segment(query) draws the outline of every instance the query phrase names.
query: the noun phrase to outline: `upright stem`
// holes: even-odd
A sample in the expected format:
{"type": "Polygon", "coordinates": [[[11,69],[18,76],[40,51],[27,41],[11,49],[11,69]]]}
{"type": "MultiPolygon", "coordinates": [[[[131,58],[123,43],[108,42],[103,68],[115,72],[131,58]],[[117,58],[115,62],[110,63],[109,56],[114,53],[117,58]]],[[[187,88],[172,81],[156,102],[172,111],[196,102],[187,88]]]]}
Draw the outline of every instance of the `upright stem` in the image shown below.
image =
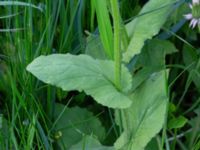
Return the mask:
{"type": "Polygon", "coordinates": [[[115,84],[118,89],[121,89],[121,58],[120,41],[120,18],[119,13],[118,0],[110,0],[112,11],[113,20],[114,26],[114,53],[115,69],[115,84]]]}
{"type": "Polygon", "coordinates": [[[200,25],[198,25],[198,31],[200,34],[200,25]]]}

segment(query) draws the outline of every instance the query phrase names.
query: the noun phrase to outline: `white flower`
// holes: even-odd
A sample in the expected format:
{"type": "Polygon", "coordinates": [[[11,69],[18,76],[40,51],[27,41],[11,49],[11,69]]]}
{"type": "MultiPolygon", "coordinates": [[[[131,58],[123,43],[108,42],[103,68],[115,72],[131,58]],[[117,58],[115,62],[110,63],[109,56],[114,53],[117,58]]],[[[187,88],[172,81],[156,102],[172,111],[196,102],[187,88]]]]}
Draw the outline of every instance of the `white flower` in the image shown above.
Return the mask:
{"type": "Polygon", "coordinates": [[[189,26],[193,28],[198,25],[199,27],[200,25],[200,0],[192,0],[192,4],[189,4],[190,9],[191,7],[192,12],[188,14],[184,15],[184,16],[187,20],[191,20],[190,23],[190,25],[189,26]]]}
{"type": "Polygon", "coordinates": [[[192,3],[195,4],[199,4],[200,2],[199,0],[192,0],[192,3]]]}

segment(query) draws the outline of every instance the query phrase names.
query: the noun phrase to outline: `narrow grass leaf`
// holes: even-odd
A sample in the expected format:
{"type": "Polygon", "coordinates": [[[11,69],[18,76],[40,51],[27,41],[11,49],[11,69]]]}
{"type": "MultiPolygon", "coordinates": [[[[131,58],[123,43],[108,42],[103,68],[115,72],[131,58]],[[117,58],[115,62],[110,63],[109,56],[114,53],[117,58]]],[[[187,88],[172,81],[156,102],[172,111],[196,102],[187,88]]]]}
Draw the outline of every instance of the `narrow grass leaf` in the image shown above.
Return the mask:
{"type": "Polygon", "coordinates": [[[42,8],[33,4],[25,2],[13,1],[1,1],[0,4],[0,6],[21,6],[30,7],[40,10],[42,13],[44,10],[42,8]]]}
{"type": "Polygon", "coordinates": [[[39,133],[40,135],[45,148],[46,149],[50,149],[51,146],[50,145],[47,137],[41,125],[38,121],[36,121],[36,125],[39,133]]]}
{"type": "Polygon", "coordinates": [[[0,32],[12,32],[23,31],[25,29],[21,28],[16,28],[14,29],[0,29],[0,32]]]}
{"type": "Polygon", "coordinates": [[[19,12],[19,13],[10,14],[8,15],[0,16],[0,19],[5,19],[9,18],[14,17],[22,13],[23,12],[19,12]]]}
{"type": "Polygon", "coordinates": [[[114,55],[113,57],[113,35],[112,28],[109,16],[109,12],[107,6],[107,1],[105,0],[96,0],[92,2],[95,7],[96,12],[97,16],[98,26],[102,43],[104,47],[105,53],[107,54],[108,58],[113,59],[114,55]]]}

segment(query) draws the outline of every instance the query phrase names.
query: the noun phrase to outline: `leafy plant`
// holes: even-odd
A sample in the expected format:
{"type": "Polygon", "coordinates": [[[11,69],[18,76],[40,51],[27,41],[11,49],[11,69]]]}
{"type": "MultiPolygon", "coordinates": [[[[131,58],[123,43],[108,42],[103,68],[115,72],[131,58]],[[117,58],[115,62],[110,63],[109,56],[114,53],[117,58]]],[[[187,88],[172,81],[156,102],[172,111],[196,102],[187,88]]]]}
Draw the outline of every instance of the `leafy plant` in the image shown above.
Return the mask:
{"type": "Polygon", "coordinates": [[[76,56],[69,54],[63,55],[65,54],[56,54],[48,56],[41,56],[34,60],[27,68],[27,70],[33,73],[37,77],[41,80],[47,83],[60,87],[64,90],[68,91],[72,90],[76,90],[80,91],[84,90],[87,94],[92,96],[99,103],[109,107],[116,108],[125,108],[131,105],[131,101],[127,95],[126,95],[129,91],[131,87],[131,76],[126,68],[123,65],[122,74],[123,80],[121,81],[122,87],[121,91],[114,86],[114,62],[106,60],[96,60],[86,55],[82,55],[76,56]]]}
{"type": "MultiPolygon", "coordinates": [[[[146,145],[156,133],[158,133],[163,126],[166,114],[167,100],[168,102],[166,87],[166,78],[165,71],[152,74],[152,72],[164,69],[164,62],[159,63],[161,66],[150,73],[147,80],[141,83],[139,87],[132,92],[132,78],[130,73],[126,67],[122,63],[121,41],[120,37],[121,29],[120,31],[121,22],[117,0],[111,1],[110,2],[113,20],[114,31],[112,37],[112,33],[109,23],[107,10],[103,14],[99,12],[99,4],[102,4],[104,8],[108,5],[106,1],[100,1],[96,0],[94,3],[97,14],[101,38],[103,42],[105,53],[110,60],[102,60],[91,58],[90,56],[83,54],[76,56],[69,54],[55,54],[48,56],[41,56],[35,59],[32,63],[28,65],[27,70],[44,82],[61,88],[66,91],[76,90],[81,91],[83,90],[87,95],[91,95],[97,102],[105,106],[115,109],[116,118],[116,122],[120,128],[121,135],[115,144],[115,149],[144,149],[146,145]],[[105,17],[107,19],[108,26],[101,20],[105,17]],[[115,52],[113,56],[114,60],[112,60],[112,51],[115,52]],[[107,27],[110,30],[106,30],[107,27]]],[[[128,62],[136,53],[134,50],[140,51],[146,39],[150,38],[158,32],[168,16],[168,11],[170,10],[169,3],[173,1],[164,1],[160,0],[158,4],[157,1],[152,0],[144,6],[140,14],[157,9],[158,12],[149,12],[148,14],[136,19],[127,25],[127,32],[131,39],[127,50],[124,54],[125,61],[128,62]],[[152,26],[152,30],[147,30],[148,26],[145,21],[155,22],[156,24],[152,26]],[[164,4],[159,8],[160,4],[164,4]],[[158,18],[163,18],[158,20],[158,18]]],[[[162,61],[167,52],[163,51],[160,55],[162,61]]],[[[141,61],[145,60],[146,53],[144,52],[141,57],[141,61]]],[[[152,46],[149,51],[156,48],[152,46]]],[[[157,63],[152,60],[153,65],[157,63]]]]}
{"type": "Polygon", "coordinates": [[[179,0],[175,1],[169,0],[91,0],[60,0],[54,1],[31,0],[17,1],[0,1],[0,149],[5,150],[37,149],[74,150],[144,150],[198,150],[200,146],[200,108],[200,73],[199,60],[200,56],[199,49],[199,12],[200,0],[179,0]]]}

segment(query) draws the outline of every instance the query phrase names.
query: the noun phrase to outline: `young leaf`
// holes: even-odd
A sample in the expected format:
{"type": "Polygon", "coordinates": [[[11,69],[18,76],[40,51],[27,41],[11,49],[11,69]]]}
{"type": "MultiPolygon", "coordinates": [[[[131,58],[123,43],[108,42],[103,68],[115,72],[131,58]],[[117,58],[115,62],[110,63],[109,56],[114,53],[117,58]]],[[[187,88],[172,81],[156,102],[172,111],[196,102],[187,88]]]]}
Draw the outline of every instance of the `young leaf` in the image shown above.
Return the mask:
{"type": "Polygon", "coordinates": [[[81,91],[84,90],[86,94],[90,95],[99,103],[106,106],[114,108],[126,108],[130,106],[132,102],[126,94],[131,88],[132,84],[132,78],[126,67],[122,66],[122,82],[121,80],[122,89],[120,90],[115,87],[114,82],[114,62],[112,61],[100,60],[96,60],[89,56],[85,55],[81,55],[77,56],[69,54],[54,54],[47,56],[41,56],[35,59],[32,63],[28,65],[27,70],[44,82],[54,85],[61,88],[66,91],[75,90],[81,91]]]}
{"type": "Polygon", "coordinates": [[[170,120],[169,120],[168,124],[168,128],[171,129],[175,129],[182,128],[187,122],[188,121],[187,118],[186,118],[183,116],[179,116],[178,118],[174,118],[170,120]]]}
{"type": "Polygon", "coordinates": [[[145,40],[152,38],[153,36],[157,34],[162,26],[166,20],[168,16],[170,11],[172,8],[170,4],[171,4],[175,1],[173,0],[150,0],[143,8],[139,14],[140,16],[135,19],[126,25],[127,31],[128,32],[131,39],[131,40],[128,47],[126,52],[123,55],[123,59],[125,62],[129,62],[130,60],[134,55],[139,53],[144,44],[145,40]]]}
{"type": "Polygon", "coordinates": [[[151,139],[153,137],[159,132],[163,125],[165,118],[167,100],[168,100],[166,91],[165,86],[165,72],[163,71],[161,72],[152,74],[150,78],[146,81],[139,87],[135,91],[131,97],[133,101],[132,106],[124,110],[122,110],[122,116],[123,114],[122,120],[123,118],[122,123],[124,130],[124,131],[117,141],[116,140],[115,147],[116,149],[131,150],[140,150],[144,149],[146,145],[151,139]]]}

